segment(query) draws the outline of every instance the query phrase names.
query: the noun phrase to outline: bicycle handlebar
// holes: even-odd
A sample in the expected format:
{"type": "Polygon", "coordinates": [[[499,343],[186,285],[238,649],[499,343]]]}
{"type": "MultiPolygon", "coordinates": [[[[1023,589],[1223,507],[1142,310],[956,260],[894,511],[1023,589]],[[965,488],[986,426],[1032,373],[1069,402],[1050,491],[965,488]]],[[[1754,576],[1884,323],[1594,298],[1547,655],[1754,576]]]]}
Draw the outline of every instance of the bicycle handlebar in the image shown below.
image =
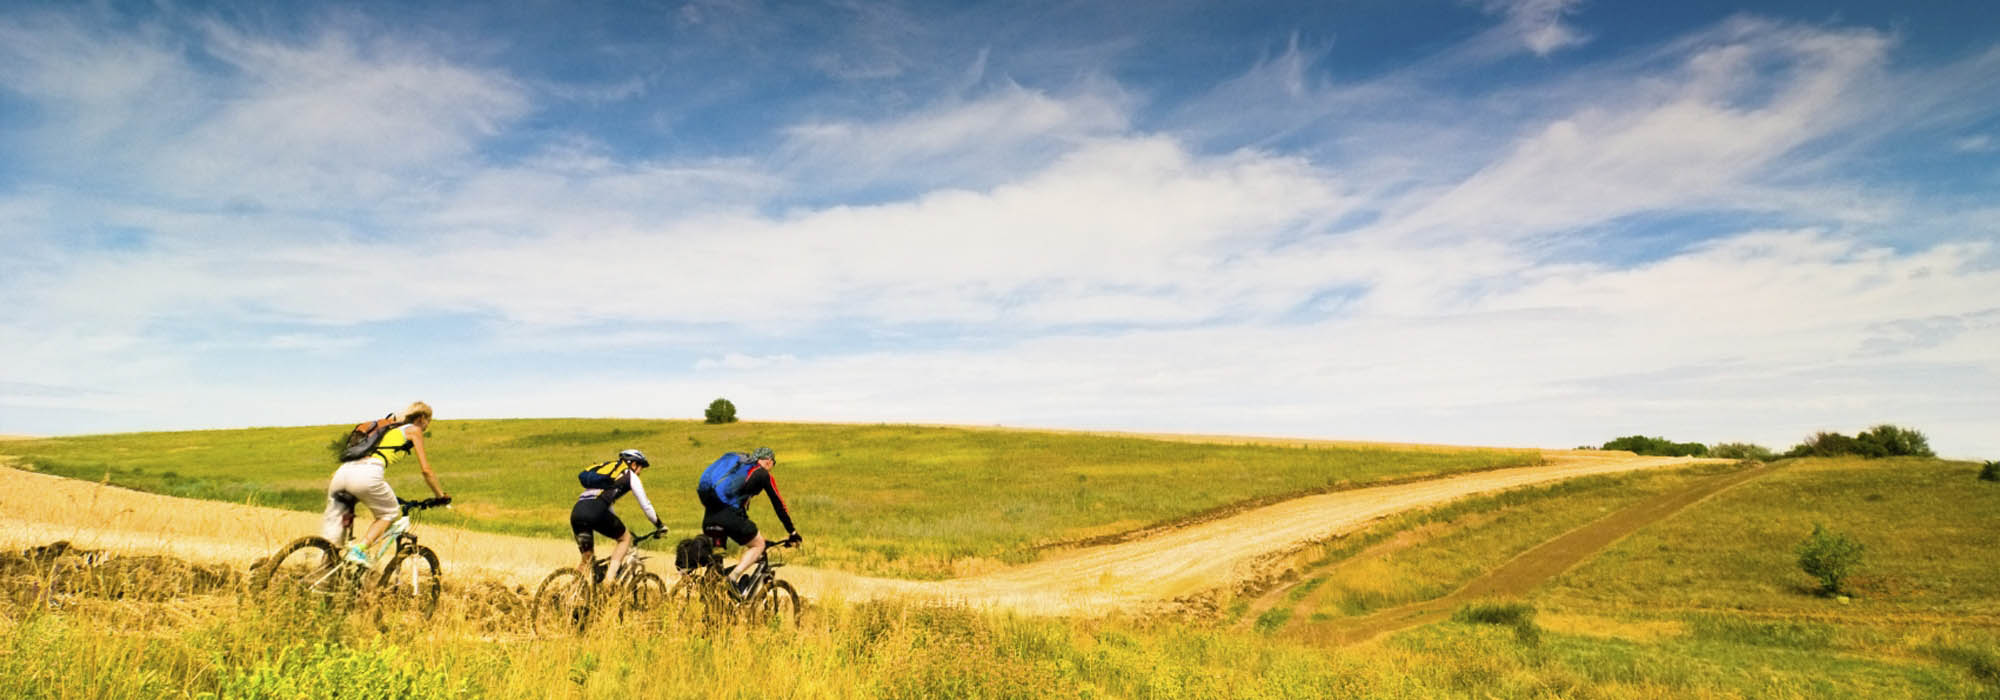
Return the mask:
{"type": "Polygon", "coordinates": [[[652,532],[644,535],[639,535],[634,537],[634,543],[635,545],[641,542],[661,536],[668,532],[669,528],[662,526],[652,532]]]}
{"type": "Polygon", "coordinates": [[[404,513],[446,506],[453,502],[451,497],[441,497],[414,501],[398,498],[398,503],[404,513]]]}

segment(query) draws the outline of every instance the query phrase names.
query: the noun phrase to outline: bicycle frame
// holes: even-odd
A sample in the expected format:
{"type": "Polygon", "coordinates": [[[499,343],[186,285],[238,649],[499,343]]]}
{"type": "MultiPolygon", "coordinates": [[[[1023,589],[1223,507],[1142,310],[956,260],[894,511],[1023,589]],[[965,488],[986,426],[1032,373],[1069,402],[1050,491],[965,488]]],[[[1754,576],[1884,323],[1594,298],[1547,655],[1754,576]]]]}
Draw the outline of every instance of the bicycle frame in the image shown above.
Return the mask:
{"type": "MultiPolygon", "coordinates": [[[[409,532],[413,522],[410,516],[411,510],[432,507],[426,504],[431,501],[399,501],[401,513],[391,524],[377,544],[375,550],[369,553],[370,561],[384,561],[391,555],[417,543],[417,536],[409,532]]],[[[337,548],[344,547],[353,541],[353,525],[355,514],[354,504],[349,503],[342,519],[342,536],[340,541],[335,544],[337,548]]]]}
{"type": "MultiPolygon", "coordinates": [[[[668,531],[665,527],[645,535],[635,536],[633,542],[621,564],[618,578],[612,582],[615,584],[635,580],[645,572],[644,561],[649,558],[643,554],[639,546],[643,542],[661,536],[668,531]]],[[[603,582],[612,557],[607,556],[593,559],[593,580],[603,582]]]]}

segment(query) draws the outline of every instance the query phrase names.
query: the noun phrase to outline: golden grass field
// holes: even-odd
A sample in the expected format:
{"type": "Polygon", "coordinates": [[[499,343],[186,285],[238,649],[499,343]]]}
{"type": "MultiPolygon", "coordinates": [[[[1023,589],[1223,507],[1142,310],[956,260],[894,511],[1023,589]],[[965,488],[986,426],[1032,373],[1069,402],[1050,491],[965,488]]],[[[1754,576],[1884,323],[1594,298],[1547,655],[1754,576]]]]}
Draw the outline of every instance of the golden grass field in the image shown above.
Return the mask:
{"type": "MultiPolygon", "coordinates": [[[[380,625],[336,610],[254,607],[212,583],[162,597],[58,587],[63,565],[37,571],[19,554],[0,560],[0,697],[362,697],[985,698],[1431,698],[2000,698],[2000,589],[1991,567],[1999,558],[2000,486],[1973,480],[1976,465],[1938,460],[1787,460],[1753,474],[1730,463],[1550,449],[1532,466],[1457,467],[1385,477],[1152,520],[1101,513],[1072,531],[1020,561],[990,561],[940,577],[894,577],[854,570],[841,558],[784,568],[812,605],[800,627],[701,626],[643,617],[597,626],[582,638],[532,633],[515,588],[575,559],[566,538],[421,522],[416,532],[443,556],[448,589],[438,615],[426,625],[380,625]],[[1582,559],[1523,591],[1451,603],[1431,616],[1352,643],[1340,631],[1394,606],[1433,602],[1624,512],[1738,473],[1751,478],[1660,512],[1629,535],[1573,553],[1582,559]],[[1851,530],[1869,549],[1851,601],[1814,596],[1790,557],[1802,529],[1816,521],[1851,530]]],[[[17,469],[0,469],[0,546],[18,551],[57,540],[146,562],[156,553],[238,572],[285,541],[318,529],[318,513],[169,496],[17,469]]],[[[1007,469],[1029,469],[1011,458],[1068,438],[1008,429],[954,428],[940,434],[868,425],[857,432],[933,441],[929,454],[988,454],[1007,469]]],[[[1167,436],[1159,443],[1280,448],[1299,452],[1225,454],[1286,459],[1365,443],[1222,436],[1167,436]]],[[[1154,450],[1133,434],[1091,435],[1147,457],[1139,469],[1111,472],[1129,480],[1185,454],[1216,462],[1214,452],[1154,450]]],[[[583,424],[554,431],[523,422],[452,435],[508,444],[510,429],[557,436],[627,435],[583,424]]],[[[789,464],[796,482],[828,487],[830,472],[807,456],[789,464]]],[[[144,445],[197,442],[228,435],[146,436],[144,445]]],[[[799,454],[877,455],[854,442],[799,454]]],[[[1480,453],[1477,448],[1410,446],[1407,454],[1480,453]]],[[[90,441],[89,453],[120,453],[118,435],[90,441]]],[[[1406,454],[1367,442],[1370,460],[1406,454]]],[[[672,575],[659,549],[652,569],[672,575]]],[[[844,495],[811,504],[832,509],[844,495]]]]}

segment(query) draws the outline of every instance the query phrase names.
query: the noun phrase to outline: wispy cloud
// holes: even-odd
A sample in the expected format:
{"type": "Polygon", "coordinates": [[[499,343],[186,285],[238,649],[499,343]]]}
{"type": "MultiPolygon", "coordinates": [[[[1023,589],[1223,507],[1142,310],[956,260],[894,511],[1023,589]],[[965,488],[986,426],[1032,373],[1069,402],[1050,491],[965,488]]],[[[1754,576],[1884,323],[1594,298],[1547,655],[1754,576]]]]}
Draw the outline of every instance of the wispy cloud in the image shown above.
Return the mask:
{"type": "Polygon", "coordinates": [[[1482,7],[1486,12],[1503,16],[1504,24],[1497,31],[1508,40],[1514,41],[1538,56],[1546,56],[1556,51],[1587,42],[1590,37],[1580,30],[1564,22],[1565,15],[1572,14],[1583,4],[1582,0],[1484,0],[1482,7]]]}

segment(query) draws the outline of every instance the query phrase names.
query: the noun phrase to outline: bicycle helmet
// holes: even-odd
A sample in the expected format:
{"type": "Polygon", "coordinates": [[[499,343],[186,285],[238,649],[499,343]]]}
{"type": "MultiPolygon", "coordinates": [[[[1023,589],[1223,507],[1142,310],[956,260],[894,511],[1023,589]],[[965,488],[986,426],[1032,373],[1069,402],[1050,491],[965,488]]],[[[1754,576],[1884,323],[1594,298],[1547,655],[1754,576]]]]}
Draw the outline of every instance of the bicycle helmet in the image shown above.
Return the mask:
{"type": "Polygon", "coordinates": [[[775,453],[770,447],[757,447],[752,454],[753,461],[759,461],[767,459],[772,460],[775,464],[775,453]]]}
{"type": "Polygon", "coordinates": [[[619,452],[618,459],[621,461],[632,463],[642,467],[646,467],[650,466],[648,461],[644,454],[639,450],[635,449],[627,449],[619,452]]]}

